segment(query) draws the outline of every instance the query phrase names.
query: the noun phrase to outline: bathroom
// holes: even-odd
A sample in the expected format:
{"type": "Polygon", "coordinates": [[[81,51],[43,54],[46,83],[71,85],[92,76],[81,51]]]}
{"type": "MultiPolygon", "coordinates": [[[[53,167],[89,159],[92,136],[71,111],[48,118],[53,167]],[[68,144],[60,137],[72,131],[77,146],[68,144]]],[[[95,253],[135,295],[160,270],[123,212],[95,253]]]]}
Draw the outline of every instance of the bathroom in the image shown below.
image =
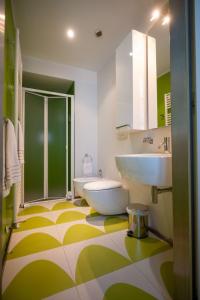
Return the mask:
{"type": "Polygon", "coordinates": [[[0,177],[4,178],[4,167],[7,163],[8,127],[11,122],[17,139],[20,179],[13,182],[9,189],[1,194],[1,244],[2,300],[47,299],[91,300],[132,299],[198,299],[199,287],[198,266],[198,189],[198,171],[196,167],[198,160],[198,114],[192,116],[191,91],[191,82],[195,83],[195,63],[189,55],[192,46],[198,47],[192,40],[188,39],[192,10],[196,13],[195,19],[198,24],[198,0],[189,7],[189,1],[144,0],[140,1],[91,1],[47,0],[43,1],[21,0],[5,0],[0,7],[0,33],[2,53],[1,60],[3,91],[1,116],[2,128],[0,135],[2,147],[0,155],[2,165],[0,177]],[[144,226],[144,232],[135,229],[144,226]]]}

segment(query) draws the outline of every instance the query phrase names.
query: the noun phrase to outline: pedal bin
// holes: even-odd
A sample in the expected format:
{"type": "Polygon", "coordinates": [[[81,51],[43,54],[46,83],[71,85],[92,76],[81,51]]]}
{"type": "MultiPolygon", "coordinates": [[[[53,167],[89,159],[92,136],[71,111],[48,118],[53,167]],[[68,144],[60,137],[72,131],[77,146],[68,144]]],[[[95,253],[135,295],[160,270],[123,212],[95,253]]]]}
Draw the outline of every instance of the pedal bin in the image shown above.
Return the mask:
{"type": "Polygon", "coordinates": [[[148,206],[138,203],[132,203],[134,204],[129,204],[128,208],[127,206],[127,211],[129,215],[129,229],[127,233],[128,236],[134,237],[138,239],[140,239],[144,238],[148,236],[148,220],[149,210],[148,206]]]}

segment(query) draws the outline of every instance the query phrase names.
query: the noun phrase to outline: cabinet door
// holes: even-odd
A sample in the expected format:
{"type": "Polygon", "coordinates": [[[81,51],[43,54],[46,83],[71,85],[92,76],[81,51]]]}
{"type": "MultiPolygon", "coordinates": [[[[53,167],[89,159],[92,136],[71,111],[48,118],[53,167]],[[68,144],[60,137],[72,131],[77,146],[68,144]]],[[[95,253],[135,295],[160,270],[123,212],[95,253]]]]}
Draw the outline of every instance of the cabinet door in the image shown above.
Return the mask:
{"type": "Polygon", "coordinates": [[[130,32],[117,49],[116,52],[116,96],[117,102],[116,100],[117,110],[116,123],[116,127],[119,127],[127,125],[132,128],[133,126],[133,76],[132,53],[132,32],[130,32]]]}
{"type": "Polygon", "coordinates": [[[133,30],[128,35],[119,46],[116,51],[116,102],[117,108],[116,127],[119,127],[127,125],[132,129],[137,130],[143,130],[147,129],[147,84],[146,45],[146,35],[140,32],[133,30]]]}
{"type": "Polygon", "coordinates": [[[147,123],[148,121],[147,98],[147,58],[146,60],[147,52],[147,39],[146,34],[133,30],[132,33],[132,43],[133,53],[132,57],[133,61],[132,66],[133,64],[133,82],[132,80],[133,88],[133,94],[132,98],[133,104],[133,129],[140,130],[146,130],[148,127],[147,123]]]}
{"type": "Polygon", "coordinates": [[[157,108],[157,75],[156,56],[156,39],[152,37],[148,36],[148,127],[149,129],[156,128],[158,127],[157,108]]]}

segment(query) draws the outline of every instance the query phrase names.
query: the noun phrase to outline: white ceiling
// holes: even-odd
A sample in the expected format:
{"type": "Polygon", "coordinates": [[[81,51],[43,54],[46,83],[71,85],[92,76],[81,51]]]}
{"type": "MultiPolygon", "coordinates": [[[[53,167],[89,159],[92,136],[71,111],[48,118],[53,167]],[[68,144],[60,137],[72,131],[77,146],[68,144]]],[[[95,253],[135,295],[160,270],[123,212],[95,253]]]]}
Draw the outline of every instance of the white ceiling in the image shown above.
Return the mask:
{"type": "Polygon", "coordinates": [[[167,1],[165,0],[13,0],[14,13],[17,25],[20,30],[20,37],[22,50],[22,54],[26,56],[31,56],[42,59],[50,60],[54,62],[71,65],[96,71],[100,69],[114,53],[116,48],[132,28],[143,32],[147,31],[150,25],[149,19],[152,9],[167,1]],[[65,33],[68,27],[74,28],[76,35],[75,40],[68,40],[65,33]],[[100,28],[103,32],[103,37],[97,39],[94,34],[95,30],[100,28]]]}

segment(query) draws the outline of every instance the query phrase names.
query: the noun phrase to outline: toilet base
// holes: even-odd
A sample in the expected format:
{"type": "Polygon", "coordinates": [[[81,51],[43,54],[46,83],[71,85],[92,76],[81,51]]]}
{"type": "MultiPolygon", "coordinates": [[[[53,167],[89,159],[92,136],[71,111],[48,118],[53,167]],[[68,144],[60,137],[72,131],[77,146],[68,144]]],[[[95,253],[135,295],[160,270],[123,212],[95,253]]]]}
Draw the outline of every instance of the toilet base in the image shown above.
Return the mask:
{"type": "MultiPolygon", "coordinates": [[[[128,191],[126,190],[122,187],[116,187],[107,189],[103,189],[103,182],[102,185],[102,189],[94,190],[92,190],[93,183],[89,183],[84,186],[84,195],[88,204],[98,212],[103,215],[115,215],[119,214],[126,213],[126,208],[128,205],[129,200],[128,191]]],[[[95,182],[94,184],[94,189],[95,187],[95,182]]],[[[105,184],[106,186],[106,181],[105,184]]]]}

